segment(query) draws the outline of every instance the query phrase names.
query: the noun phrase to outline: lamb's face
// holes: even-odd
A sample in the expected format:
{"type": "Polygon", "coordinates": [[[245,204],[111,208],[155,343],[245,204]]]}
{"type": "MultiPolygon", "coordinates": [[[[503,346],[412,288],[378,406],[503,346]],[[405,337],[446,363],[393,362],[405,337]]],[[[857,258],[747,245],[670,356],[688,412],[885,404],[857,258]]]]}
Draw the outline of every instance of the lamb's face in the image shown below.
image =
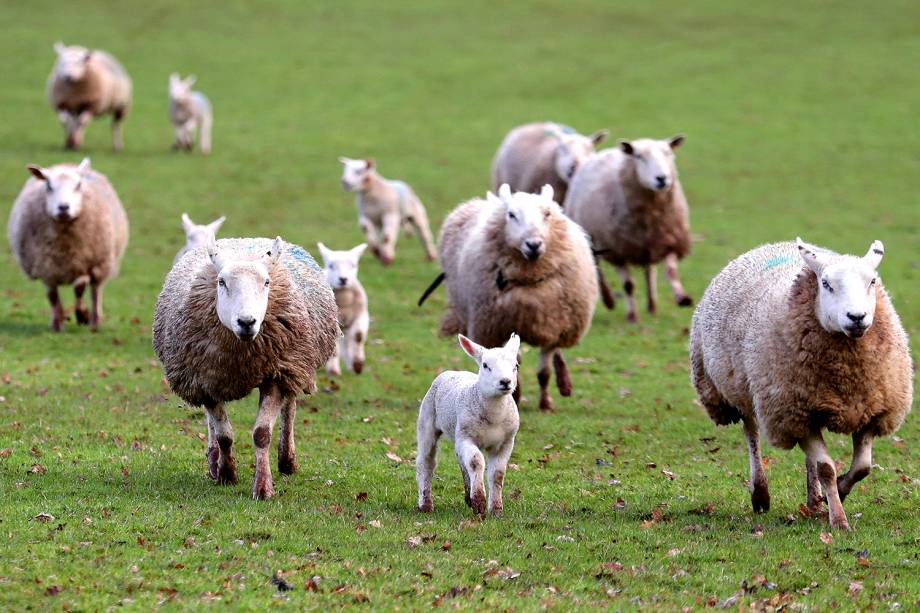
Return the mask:
{"type": "Polygon", "coordinates": [[[498,207],[502,207],[505,217],[505,238],[508,245],[518,249],[529,260],[534,261],[541,257],[549,247],[550,223],[553,216],[561,214],[558,204],[553,201],[553,188],[548,185],[543,186],[540,194],[532,194],[524,192],[517,192],[512,194],[508,184],[502,184],[498,198],[489,192],[487,199],[498,207]]]}
{"type": "Polygon", "coordinates": [[[480,368],[479,372],[478,383],[480,390],[485,397],[498,397],[512,394],[516,388],[518,363],[517,359],[520,345],[520,340],[517,334],[512,334],[509,340],[504,347],[487,349],[475,343],[463,335],[459,335],[459,342],[464,351],[477,362],[480,368]]]}
{"type": "Polygon", "coordinates": [[[192,87],[196,81],[196,77],[192,75],[183,80],[177,73],[172,73],[169,78],[169,95],[172,100],[179,101],[187,99],[190,95],[192,91],[192,87]]]}
{"type": "Polygon", "coordinates": [[[90,171],[90,160],[86,157],[77,168],[59,167],[51,169],[42,168],[34,165],[27,166],[31,173],[45,184],[45,210],[48,216],[60,222],[68,222],[79,216],[82,211],[83,203],[83,190],[90,171]]]}
{"type": "Polygon", "coordinates": [[[578,169],[595,151],[595,147],[606,138],[608,134],[607,130],[602,130],[591,136],[586,136],[573,132],[561,132],[556,135],[558,141],[555,159],[555,168],[559,177],[567,183],[571,181],[578,169]]]}
{"type": "Polygon", "coordinates": [[[209,244],[209,254],[216,270],[216,310],[221,323],[243,341],[251,341],[259,334],[267,309],[271,284],[270,273],[280,258],[282,243],[280,237],[275,239],[270,251],[257,260],[229,260],[223,257],[215,243],[209,244]]]}
{"type": "Polygon", "coordinates": [[[343,289],[353,286],[357,280],[359,259],[367,247],[364,243],[350,250],[344,251],[336,251],[328,249],[323,243],[317,243],[324,263],[324,268],[328,283],[334,289],[343,289]]]}
{"type": "Polygon", "coordinates": [[[365,188],[369,172],[374,168],[374,164],[373,160],[355,160],[340,156],[339,160],[343,165],[343,173],[341,181],[344,190],[350,192],[356,192],[361,191],[365,188]]]}
{"type": "Polygon", "coordinates": [[[674,150],[682,144],[684,137],[679,135],[667,140],[640,139],[633,141],[621,141],[619,146],[622,152],[634,159],[638,179],[641,185],[650,190],[663,192],[669,190],[677,180],[677,173],[674,150]]]}
{"type": "Polygon", "coordinates": [[[193,222],[186,213],[182,213],[182,220],[183,227],[186,237],[186,248],[189,250],[199,247],[203,247],[216,240],[216,234],[226,217],[222,216],[218,219],[208,224],[200,225],[193,222]]]}
{"type": "Polygon", "coordinates": [[[87,64],[92,54],[92,51],[80,46],[67,46],[59,42],[54,45],[55,52],[57,53],[57,62],[54,69],[57,77],[63,79],[67,82],[76,82],[82,80],[85,76],[87,64]]]}
{"type": "Polygon", "coordinates": [[[861,338],[873,323],[877,300],[877,269],[885,249],[880,241],[873,242],[867,254],[861,258],[849,255],[837,255],[822,251],[799,240],[799,251],[805,261],[817,276],[818,286],[815,310],[817,318],[824,329],[832,333],[842,333],[852,338],[861,338]]]}

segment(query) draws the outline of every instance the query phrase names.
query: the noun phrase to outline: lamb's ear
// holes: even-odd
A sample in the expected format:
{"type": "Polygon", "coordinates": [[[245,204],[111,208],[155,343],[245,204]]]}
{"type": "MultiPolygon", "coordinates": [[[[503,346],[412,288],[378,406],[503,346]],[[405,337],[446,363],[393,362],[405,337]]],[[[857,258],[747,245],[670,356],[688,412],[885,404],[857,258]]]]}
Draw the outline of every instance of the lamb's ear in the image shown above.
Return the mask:
{"type": "Polygon", "coordinates": [[[503,202],[491,191],[487,191],[486,196],[486,200],[490,205],[495,206],[504,206],[503,202]]]}
{"type": "Polygon", "coordinates": [[[605,140],[606,140],[609,135],[609,130],[605,129],[601,129],[592,134],[589,138],[594,146],[598,145],[605,140]]]}
{"type": "Polygon", "coordinates": [[[47,170],[37,165],[33,164],[29,164],[26,168],[28,169],[33,176],[40,180],[44,181],[48,181],[48,175],[47,170]]]}
{"type": "Polygon", "coordinates": [[[668,139],[668,144],[672,150],[676,149],[684,143],[686,137],[682,134],[678,134],[668,139]]]}
{"type": "Polygon", "coordinates": [[[216,235],[218,231],[226,219],[226,216],[222,216],[216,220],[209,223],[207,227],[208,227],[212,234],[216,235]]]}
{"type": "Polygon", "coordinates": [[[218,273],[221,271],[225,263],[217,244],[214,239],[210,238],[207,244],[207,249],[210,260],[218,273]]]}
{"type": "Polygon", "coordinates": [[[183,80],[185,86],[190,89],[196,82],[197,80],[197,76],[195,75],[191,75],[186,78],[183,80]]]}
{"type": "Polygon", "coordinates": [[[280,236],[276,236],[269,250],[264,257],[265,257],[267,267],[270,269],[274,268],[278,263],[282,254],[283,248],[283,241],[280,236]]]}
{"type": "Polygon", "coordinates": [[[330,250],[321,242],[317,242],[317,246],[320,253],[321,257],[324,261],[328,263],[330,250]]]}
{"type": "Polygon", "coordinates": [[[884,254],[884,247],[882,242],[876,239],[871,245],[863,260],[875,270],[880,264],[884,254]]]}
{"type": "Polygon", "coordinates": [[[552,186],[548,184],[544,184],[541,189],[540,194],[541,198],[546,198],[552,201],[554,194],[554,190],[552,186]]]}
{"type": "Polygon", "coordinates": [[[181,79],[179,74],[174,72],[169,75],[169,84],[173,84],[181,79]]]}
{"type": "Polygon", "coordinates": [[[827,263],[827,255],[818,251],[814,246],[806,243],[798,236],[796,242],[799,252],[802,258],[806,263],[816,274],[820,274],[827,263]]]}
{"type": "Polygon", "coordinates": [[[343,156],[338,156],[338,161],[343,164],[347,164],[352,161],[350,158],[343,156]]]}
{"type": "Polygon", "coordinates": [[[500,187],[498,192],[498,196],[502,203],[506,205],[510,204],[512,197],[512,192],[509,183],[503,183],[500,187]]]}
{"type": "Polygon", "coordinates": [[[365,161],[366,165],[366,169],[369,170],[373,169],[376,167],[376,163],[374,159],[372,158],[367,158],[365,161]]]}
{"type": "Polygon", "coordinates": [[[363,243],[351,249],[350,252],[355,261],[358,261],[366,249],[368,244],[363,243]]]}
{"type": "Polygon", "coordinates": [[[65,44],[61,41],[58,41],[53,44],[53,48],[56,53],[60,56],[65,52],[67,48],[65,44]]]}
{"type": "Polygon", "coordinates": [[[506,351],[517,357],[520,347],[520,337],[516,333],[512,333],[504,348],[506,351]]]}
{"type": "Polygon", "coordinates": [[[95,50],[91,49],[87,49],[84,55],[84,62],[86,62],[90,60],[95,50]]]}
{"type": "Polygon", "coordinates": [[[549,124],[545,131],[545,135],[553,137],[561,141],[563,133],[560,127],[556,124],[549,124]]]}
{"type": "Polygon", "coordinates": [[[634,149],[632,145],[629,141],[623,140],[618,141],[618,145],[621,151],[628,155],[634,155],[634,149]]]}
{"type": "Polygon", "coordinates": [[[184,212],[181,217],[183,228],[187,236],[193,229],[194,229],[195,225],[187,213],[184,212]]]}
{"type": "Polygon", "coordinates": [[[484,348],[460,333],[458,336],[459,343],[464,352],[472,358],[478,363],[480,363],[484,348]]]}
{"type": "Polygon", "coordinates": [[[77,171],[81,176],[85,176],[91,169],[90,157],[85,157],[77,167],[77,171]]]}

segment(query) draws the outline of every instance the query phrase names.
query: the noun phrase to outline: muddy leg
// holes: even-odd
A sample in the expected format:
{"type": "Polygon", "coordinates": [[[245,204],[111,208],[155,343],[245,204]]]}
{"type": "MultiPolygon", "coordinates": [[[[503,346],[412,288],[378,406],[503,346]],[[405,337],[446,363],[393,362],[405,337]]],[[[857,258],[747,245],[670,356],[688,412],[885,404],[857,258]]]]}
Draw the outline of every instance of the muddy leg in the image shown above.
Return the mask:
{"type": "Polygon", "coordinates": [[[255,450],[255,475],[252,494],[254,500],[271,498],[275,493],[269,460],[269,448],[275,422],[280,412],[283,401],[277,388],[272,384],[268,384],[260,388],[260,405],[252,436],[255,450]]]}
{"type": "Polygon", "coordinates": [[[553,402],[548,390],[550,377],[550,366],[549,364],[553,351],[541,350],[539,366],[537,374],[538,380],[540,387],[540,401],[539,406],[542,411],[553,411],[553,402]]]}
{"type": "Polygon", "coordinates": [[[628,267],[626,266],[617,266],[616,269],[622,280],[627,302],[627,321],[636,322],[637,318],[636,307],[634,294],[635,290],[635,286],[628,267]]]}
{"type": "Polygon", "coordinates": [[[759,429],[755,417],[742,417],[742,424],[749,448],[750,479],[751,501],[754,512],[765,512],[769,510],[770,498],[767,480],[764,469],[760,449],[759,429]]]}
{"type": "Polygon", "coordinates": [[[467,439],[457,439],[457,453],[461,466],[464,467],[470,483],[470,506],[481,517],[485,515],[487,505],[484,478],[485,461],[483,455],[473,442],[467,439]]]}
{"type": "Polygon", "coordinates": [[[673,293],[675,301],[679,306],[685,307],[693,305],[693,300],[685,291],[681,283],[678,271],[678,259],[676,254],[670,253],[664,259],[665,272],[673,293]]]}
{"type": "Polygon", "coordinates": [[[569,371],[561,351],[558,349],[553,352],[553,364],[558,392],[565,397],[571,396],[572,390],[572,383],[569,371]]]}
{"type": "Polygon", "coordinates": [[[235,459],[233,455],[232,446],[234,437],[233,430],[223,403],[218,403],[213,406],[205,406],[209,427],[209,437],[212,433],[217,445],[217,453],[213,454],[209,448],[209,475],[223,485],[236,484],[238,480],[235,459]]]}
{"type": "Polygon", "coordinates": [[[615,298],[601,268],[600,262],[596,262],[597,274],[597,278],[600,292],[603,303],[607,309],[612,310],[615,306],[615,298]]]}
{"type": "Polygon", "coordinates": [[[90,314],[84,305],[83,300],[83,296],[87,285],[90,279],[88,275],[83,275],[75,280],[74,285],[75,303],[74,312],[77,323],[84,326],[90,322],[90,314]]]}
{"type": "Polygon", "coordinates": [[[122,122],[124,118],[124,110],[117,110],[113,113],[112,128],[112,144],[114,152],[123,150],[122,122]]]}
{"type": "Polygon", "coordinates": [[[90,327],[92,331],[97,331],[100,324],[103,318],[102,295],[102,283],[92,279],[90,283],[91,291],[91,302],[90,327]]]}
{"type": "Polygon", "coordinates": [[[655,265],[647,265],[644,270],[645,274],[647,289],[647,310],[649,314],[655,314],[657,311],[657,294],[656,273],[656,269],[655,265]]]}
{"type": "Polygon", "coordinates": [[[829,523],[831,528],[849,530],[849,524],[838,493],[836,469],[835,464],[828,452],[824,443],[822,435],[819,431],[798,442],[808,457],[808,461],[816,463],[818,477],[825,490],[829,515],[829,523]]]}
{"type": "Polygon", "coordinates": [[[281,428],[278,446],[278,469],[281,474],[290,475],[295,473],[298,469],[295,451],[295,441],[294,430],[296,419],[296,397],[290,396],[282,399],[281,418],[281,428]]]}
{"type": "Polygon", "coordinates": [[[46,294],[51,307],[51,329],[55,332],[60,332],[63,328],[63,324],[65,316],[63,306],[60,299],[57,287],[48,285],[46,288],[46,294]]]}
{"type": "Polygon", "coordinates": [[[838,478],[837,483],[838,491],[841,502],[847,497],[854,485],[869,475],[872,463],[872,451],[873,439],[872,435],[865,431],[852,434],[853,444],[853,457],[850,468],[846,473],[838,478]]]}
{"type": "Polygon", "coordinates": [[[824,495],[818,475],[817,465],[813,458],[806,457],[805,461],[806,469],[806,485],[807,495],[806,506],[811,513],[815,514],[821,511],[824,501],[824,495]]]}

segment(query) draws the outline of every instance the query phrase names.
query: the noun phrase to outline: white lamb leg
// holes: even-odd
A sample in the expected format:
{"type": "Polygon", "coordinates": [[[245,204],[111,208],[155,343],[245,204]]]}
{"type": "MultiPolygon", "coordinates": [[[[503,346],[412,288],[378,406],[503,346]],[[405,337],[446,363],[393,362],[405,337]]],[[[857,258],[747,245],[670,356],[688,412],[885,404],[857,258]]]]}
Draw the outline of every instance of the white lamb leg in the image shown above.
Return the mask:
{"type": "Polygon", "coordinates": [[[211,150],[211,135],[213,118],[209,112],[201,120],[199,128],[199,143],[200,149],[203,154],[209,154],[211,150]]]}
{"type": "Polygon", "coordinates": [[[326,367],[327,373],[331,376],[341,376],[340,355],[345,352],[343,350],[344,338],[340,337],[337,342],[335,354],[327,360],[326,367]]]}
{"type": "Polygon", "coordinates": [[[828,506],[830,528],[849,530],[849,524],[838,493],[836,467],[834,462],[827,450],[821,432],[816,432],[806,439],[799,441],[801,447],[811,461],[815,462],[819,479],[825,490],[828,506]]]}
{"type": "Polygon", "coordinates": [[[462,469],[466,471],[470,484],[470,507],[480,516],[485,516],[487,504],[484,479],[485,459],[481,452],[470,439],[457,439],[456,444],[456,453],[462,469]]]}
{"type": "Polygon", "coordinates": [[[503,512],[503,484],[508,465],[513,448],[514,441],[513,437],[508,441],[489,457],[488,466],[489,498],[489,509],[492,514],[499,517],[503,512]]]}
{"type": "Polygon", "coordinates": [[[627,321],[636,322],[637,318],[636,307],[634,294],[635,290],[635,286],[628,267],[626,266],[616,266],[616,269],[623,283],[624,292],[626,296],[627,304],[627,321]]]}
{"type": "Polygon", "coordinates": [[[416,201],[413,214],[410,220],[411,224],[416,228],[419,234],[419,238],[425,250],[428,260],[433,261],[437,259],[437,252],[430,228],[426,210],[420,201],[416,201]]]}
{"type": "Polygon", "coordinates": [[[359,223],[359,227],[365,237],[365,241],[369,246],[375,257],[380,258],[380,250],[378,234],[376,228],[369,218],[359,215],[358,221],[359,223]]]}
{"type": "Polygon", "coordinates": [[[423,512],[433,512],[433,499],[431,490],[432,480],[437,466],[437,446],[440,433],[435,428],[435,410],[432,392],[429,392],[422,401],[417,424],[417,451],[416,470],[418,490],[418,509],[423,512]]]}
{"type": "Polygon", "coordinates": [[[678,271],[678,259],[676,254],[671,253],[664,257],[664,264],[666,276],[671,287],[675,301],[680,306],[690,306],[694,303],[692,299],[685,291],[681,283],[678,271]]]}
{"type": "Polygon", "coordinates": [[[350,329],[347,340],[349,344],[349,363],[352,371],[357,374],[362,374],[365,363],[365,346],[367,339],[369,324],[369,316],[365,313],[358,317],[350,329]]]}
{"type": "Polygon", "coordinates": [[[379,259],[386,265],[391,265],[395,258],[396,245],[399,233],[400,217],[398,213],[389,213],[384,215],[382,221],[380,251],[379,259]]]}
{"type": "Polygon", "coordinates": [[[223,403],[218,403],[213,406],[205,406],[209,427],[209,433],[212,433],[217,444],[217,454],[209,454],[209,474],[212,474],[219,484],[236,484],[238,480],[235,460],[232,450],[234,436],[231,424],[223,403]]]}
{"type": "Polygon", "coordinates": [[[252,496],[254,500],[271,498],[275,493],[269,459],[269,448],[275,422],[280,413],[283,402],[280,393],[275,386],[270,385],[260,389],[260,405],[252,436],[255,450],[255,473],[252,496]]]}
{"type": "Polygon", "coordinates": [[[652,264],[645,266],[645,274],[647,289],[647,310],[649,314],[655,314],[657,311],[657,291],[656,274],[657,270],[655,265],[652,264]]]}
{"type": "Polygon", "coordinates": [[[871,434],[865,431],[857,432],[852,435],[853,443],[853,458],[849,470],[837,480],[838,493],[842,502],[850,492],[854,485],[869,475],[871,470],[873,438],[871,434]]]}
{"type": "Polygon", "coordinates": [[[767,479],[765,473],[760,448],[759,428],[755,418],[742,417],[742,424],[749,449],[750,482],[751,500],[754,512],[765,512],[769,510],[770,498],[767,479]]]}

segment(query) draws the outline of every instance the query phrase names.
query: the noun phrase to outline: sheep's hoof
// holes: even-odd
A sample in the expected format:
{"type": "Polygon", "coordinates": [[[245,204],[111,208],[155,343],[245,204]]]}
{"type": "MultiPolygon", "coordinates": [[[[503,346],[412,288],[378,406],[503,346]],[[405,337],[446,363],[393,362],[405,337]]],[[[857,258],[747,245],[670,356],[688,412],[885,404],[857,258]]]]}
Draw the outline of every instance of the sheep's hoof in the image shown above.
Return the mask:
{"type": "Polygon", "coordinates": [[[693,300],[690,296],[685,294],[676,299],[677,305],[681,307],[688,307],[693,305],[693,300]]]}
{"type": "Polygon", "coordinates": [[[847,519],[845,515],[840,518],[831,518],[829,522],[830,526],[833,530],[841,530],[848,531],[851,529],[847,519]]]}
{"type": "Polygon", "coordinates": [[[627,322],[633,323],[637,323],[638,322],[638,318],[635,312],[631,312],[627,313],[626,318],[627,322]]]}
{"type": "Polygon", "coordinates": [[[207,451],[206,455],[208,462],[208,467],[209,477],[213,480],[218,480],[219,472],[219,448],[215,446],[207,451]]]}
{"type": "Polygon", "coordinates": [[[751,495],[751,500],[754,513],[766,513],[770,507],[770,497],[769,492],[765,489],[755,488],[751,495]]]}
{"type": "Polygon", "coordinates": [[[419,512],[427,513],[431,513],[434,509],[432,500],[425,500],[422,504],[418,506],[419,512]]]}
{"type": "Polygon", "coordinates": [[[355,360],[352,366],[352,368],[355,374],[361,374],[363,371],[364,366],[364,362],[360,360],[355,360]]]}
{"type": "Polygon", "coordinates": [[[436,261],[437,259],[437,255],[432,254],[428,254],[427,256],[427,260],[430,261],[436,261]]]}
{"type": "Polygon", "coordinates": [[[54,320],[51,324],[51,331],[56,332],[61,332],[63,329],[63,321],[59,320],[54,320]]]}
{"type": "Polygon", "coordinates": [[[503,513],[503,506],[501,505],[493,505],[493,506],[490,510],[491,515],[494,517],[502,517],[503,513]]]}
{"type": "Polygon", "coordinates": [[[288,458],[279,456],[278,461],[278,469],[281,474],[290,475],[294,474],[299,468],[295,457],[293,456],[288,458]]]}
{"type": "Polygon", "coordinates": [[[541,395],[539,406],[540,410],[546,412],[554,412],[554,407],[553,402],[550,396],[546,395],[541,395]]]}
{"type": "Polygon", "coordinates": [[[471,506],[474,512],[481,517],[484,517],[486,513],[486,507],[487,503],[484,490],[473,492],[471,499],[471,506]]]}
{"type": "Polygon", "coordinates": [[[228,458],[225,458],[223,462],[219,463],[217,479],[218,484],[223,485],[234,485],[238,483],[238,479],[235,460],[232,456],[228,458]]]}
{"type": "Polygon", "coordinates": [[[86,325],[90,323],[90,315],[88,309],[75,309],[74,313],[76,321],[79,325],[86,325]]]}
{"type": "Polygon", "coordinates": [[[273,486],[273,482],[269,479],[263,480],[257,480],[254,485],[253,490],[253,500],[265,500],[275,496],[275,491],[273,486]]]}

